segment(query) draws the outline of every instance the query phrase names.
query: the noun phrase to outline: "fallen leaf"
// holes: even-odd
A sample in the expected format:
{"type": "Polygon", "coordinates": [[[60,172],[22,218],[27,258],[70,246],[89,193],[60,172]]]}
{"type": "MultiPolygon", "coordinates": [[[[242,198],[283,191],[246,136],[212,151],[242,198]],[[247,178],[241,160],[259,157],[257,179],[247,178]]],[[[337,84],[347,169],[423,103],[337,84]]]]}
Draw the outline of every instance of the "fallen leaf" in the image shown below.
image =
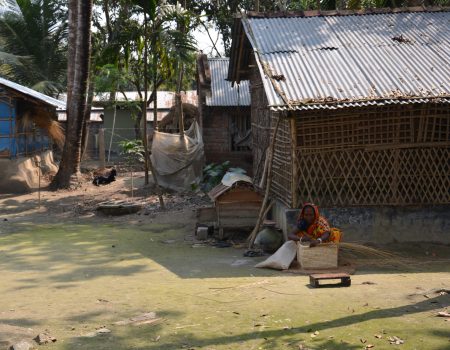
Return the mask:
{"type": "Polygon", "coordinates": [[[444,312],[438,312],[437,316],[442,317],[450,317],[450,313],[448,312],[442,311],[444,312]]]}
{"type": "Polygon", "coordinates": [[[366,339],[360,338],[361,343],[365,344],[367,341],[366,339]]]}
{"type": "Polygon", "coordinates": [[[391,344],[399,345],[404,344],[404,340],[403,340],[396,336],[391,336],[393,337],[389,337],[388,340],[390,343],[391,344]]]}
{"type": "Polygon", "coordinates": [[[365,349],[370,349],[375,347],[375,346],[371,344],[367,344],[365,347],[365,349]]]}
{"type": "Polygon", "coordinates": [[[375,334],[374,337],[378,339],[382,339],[382,335],[379,334],[375,334]]]}

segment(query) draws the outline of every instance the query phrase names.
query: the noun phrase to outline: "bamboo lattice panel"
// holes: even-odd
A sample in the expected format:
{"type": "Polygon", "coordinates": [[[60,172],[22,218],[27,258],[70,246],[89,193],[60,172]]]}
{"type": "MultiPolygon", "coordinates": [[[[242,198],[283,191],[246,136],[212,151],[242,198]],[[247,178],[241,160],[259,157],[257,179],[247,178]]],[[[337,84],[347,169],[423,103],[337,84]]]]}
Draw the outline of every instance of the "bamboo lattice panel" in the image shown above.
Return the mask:
{"type": "MultiPolygon", "coordinates": [[[[277,199],[290,207],[292,200],[292,165],[291,136],[289,120],[284,118],[281,122],[277,133],[272,167],[273,175],[271,186],[271,197],[277,199]]],[[[272,117],[272,124],[275,125],[276,120],[281,117],[275,114],[272,117]]]]}
{"type": "Polygon", "coordinates": [[[298,187],[300,201],[312,201],[322,206],[373,205],[443,204],[450,203],[450,111],[448,107],[435,105],[418,108],[403,108],[395,107],[379,109],[365,109],[361,115],[342,114],[330,116],[325,115],[298,117],[297,127],[298,187]]]}

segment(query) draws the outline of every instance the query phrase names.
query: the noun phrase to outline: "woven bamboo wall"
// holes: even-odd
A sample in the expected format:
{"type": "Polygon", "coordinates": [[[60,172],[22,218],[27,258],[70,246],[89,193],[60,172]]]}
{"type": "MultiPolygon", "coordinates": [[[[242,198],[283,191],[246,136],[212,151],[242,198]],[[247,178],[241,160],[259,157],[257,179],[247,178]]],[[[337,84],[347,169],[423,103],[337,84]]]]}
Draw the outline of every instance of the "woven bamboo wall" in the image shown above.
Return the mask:
{"type": "MultiPolygon", "coordinates": [[[[251,107],[252,129],[252,143],[254,183],[258,186],[263,175],[264,165],[273,130],[280,115],[269,110],[268,103],[258,71],[254,69],[250,79],[251,107]]],[[[271,186],[271,197],[275,198],[289,206],[292,201],[292,168],[291,164],[292,154],[292,141],[290,123],[289,119],[282,117],[277,134],[272,167],[273,174],[271,186]]]]}
{"type": "Polygon", "coordinates": [[[268,108],[268,102],[264,91],[262,82],[257,69],[254,68],[251,75],[250,82],[251,106],[252,147],[253,159],[253,175],[255,184],[259,184],[263,173],[265,159],[266,157],[266,152],[269,146],[270,140],[271,121],[270,116],[270,111],[268,108]]]}
{"type": "Polygon", "coordinates": [[[449,105],[427,104],[425,105],[398,105],[379,107],[356,108],[335,112],[325,111],[297,116],[297,145],[296,152],[298,163],[298,192],[299,202],[312,201],[322,206],[383,205],[446,204],[450,203],[450,111],[449,105]]]}

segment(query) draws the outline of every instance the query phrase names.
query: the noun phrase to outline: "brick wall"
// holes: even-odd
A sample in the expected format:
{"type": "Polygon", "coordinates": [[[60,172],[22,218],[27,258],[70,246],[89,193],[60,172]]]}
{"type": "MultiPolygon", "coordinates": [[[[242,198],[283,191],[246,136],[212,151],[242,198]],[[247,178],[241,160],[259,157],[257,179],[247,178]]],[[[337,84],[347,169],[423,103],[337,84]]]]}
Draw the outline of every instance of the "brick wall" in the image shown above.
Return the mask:
{"type": "Polygon", "coordinates": [[[239,111],[234,107],[205,107],[203,113],[203,137],[205,145],[205,149],[206,163],[222,163],[226,161],[230,161],[232,166],[244,168],[251,175],[252,161],[251,151],[231,151],[231,137],[230,132],[231,120],[231,116],[237,113],[251,113],[249,107],[241,107],[239,111]]]}

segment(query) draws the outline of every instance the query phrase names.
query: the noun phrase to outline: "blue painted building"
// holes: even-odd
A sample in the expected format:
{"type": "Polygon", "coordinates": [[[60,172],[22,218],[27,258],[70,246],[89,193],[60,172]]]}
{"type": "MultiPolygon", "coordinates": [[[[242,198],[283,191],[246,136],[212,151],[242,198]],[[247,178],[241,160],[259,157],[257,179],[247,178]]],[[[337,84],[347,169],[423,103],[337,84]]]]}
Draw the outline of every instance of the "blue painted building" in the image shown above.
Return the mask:
{"type": "Polygon", "coordinates": [[[16,158],[22,156],[29,156],[47,150],[51,148],[51,142],[45,130],[41,128],[35,123],[21,123],[20,118],[27,114],[37,111],[43,111],[48,118],[56,120],[56,109],[65,109],[65,103],[8,80],[0,78],[0,158],[16,158]]]}

